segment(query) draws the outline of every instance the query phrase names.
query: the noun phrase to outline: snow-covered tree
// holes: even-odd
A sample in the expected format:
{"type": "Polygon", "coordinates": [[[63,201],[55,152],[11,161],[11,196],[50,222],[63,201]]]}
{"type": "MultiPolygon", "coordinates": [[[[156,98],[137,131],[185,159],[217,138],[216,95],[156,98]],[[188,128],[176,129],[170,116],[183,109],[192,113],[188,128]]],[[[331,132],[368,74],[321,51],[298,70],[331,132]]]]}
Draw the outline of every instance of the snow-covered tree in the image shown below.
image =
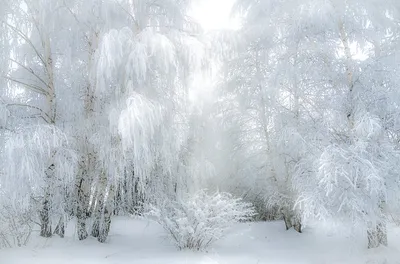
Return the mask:
{"type": "MultiPolygon", "coordinates": [[[[37,207],[41,228],[41,235],[47,237],[52,236],[51,218],[57,214],[63,219],[66,192],[68,188],[67,184],[71,179],[75,160],[69,151],[70,145],[67,134],[62,130],[61,125],[68,120],[73,108],[66,113],[59,111],[67,102],[71,107],[74,102],[67,99],[73,92],[66,93],[67,86],[62,75],[62,63],[64,56],[60,53],[66,43],[59,36],[68,30],[61,24],[57,24],[56,20],[62,17],[58,9],[60,2],[32,1],[15,1],[9,4],[10,14],[1,22],[5,27],[8,40],[13,43],[12,48],[7,55],[7,59],[10,66],[4,76],[9,85],[5,89],[4,103],[10,113],[15,134],[7,140],[5,156],[9,165],[6,171],[6,179],[14,184],[26,184],[25,195],[32,200],[32,206],[37,207]]],[[[62,230],[61,226],[56,230],[62,230]]],[[[64,225],[61,220],[60,225],[64,225]]]]}
{"type": "MultiPolygon", "coordinates": [[[[325,103],[323,124],[325,141],[315,146],[322,147],[314,166],[315,176],[311,176],[316,184],[305,192],[303,203],[311,206],[306,209],[308,215],[312,213],[338,215],[352,219],[354,223],[362,223],[368,227],[368,247],[376,247],[380,244],[387,245],[385,222],[387,215],[386,206],[388,194],[387,182],[396,183],[391,187],[398,192],[396,165],[398,161],[398,154],[394,146],[390,144],[387,131],[392,130],[393,121],[397,118],[397,92],[394,84],[398,78],[395,73],[399,63],[394,59],[387,58],[397,50],[391,42],[393,41],[392,32],[398,30],[394,20],[396,7],[389,2],[376,8],[375,1],[348,1],[345,5],[332,1],[328,3],[316,2],[316,6],[325,10],[327,16],[317,19],[314,26],[325,24],[325,50],[329,49],[337,53],[336,57],[326,63],[331,71],[328,77],[330,84],[325,84],[325,88],[330,94],[329,103],[325,103]],[[369,59],[359,60],[353,52],[351,47],[357,47],[360,53],[368,54],[369,59]]],[[[296,187],[301,189],[306,181],[302,179],[296,187]]]]}
{"type": "MultiPolygon", "coordinates": [[[[184,1],[136,1],[131,5],[126,5],[125,10],[131,12],[131,26],[109,30],[101,40],[97,54],[96,83],[96,88],[100,95],[108,99],[104,101],[104,111],[108,112],[110,133],[117,151],[124,150],[124,166],[130,164],[133,169],[133,175],[138,178],[139,188],[163,188],[169,186],[165,192],[173,192],[174,181],[171,177],[176,176],[171,172],[176,169],[177,156],[171,153],[178,153],[185,136],[184,129],[181,122],[185,122],[184,110],[187,98],[186,71],[196,69],[197,55],[190,45],[196,42],[195,36],[197,29],[184,13],[188,3],[184,1]]],[[[114,162],[107,157],[107,162],[114,162]]]]}
{"type": "MultiPolygon", "coordinates": [[[[388,189],[387,182],[396,183],[397,149],[391,142],[398,112],[396,100],[397,96],[395,87],[397,63],[395,57],[390,55],[396,54],[396,34],[398,27],[396,21],[398,6],[391,1],[376,7],[376,1],[310,1],[237,1],[236,9],[245,17],[233,49],[237,53],[226,60],[222,97],[223,113],[227,123],[238,168],[236,172],[235,184],[242,193],[265,197],[271,206],[282,207],[285,220],[293,215],[302,218],[327,216],[331,218],[341,212],[340,216],[369,226],[370,248],[386,242],[383,230],[388,193],[394,199],[398,184],[388,189]]],[[[288,228],[292,224],[286,221],[288,228]]]]}

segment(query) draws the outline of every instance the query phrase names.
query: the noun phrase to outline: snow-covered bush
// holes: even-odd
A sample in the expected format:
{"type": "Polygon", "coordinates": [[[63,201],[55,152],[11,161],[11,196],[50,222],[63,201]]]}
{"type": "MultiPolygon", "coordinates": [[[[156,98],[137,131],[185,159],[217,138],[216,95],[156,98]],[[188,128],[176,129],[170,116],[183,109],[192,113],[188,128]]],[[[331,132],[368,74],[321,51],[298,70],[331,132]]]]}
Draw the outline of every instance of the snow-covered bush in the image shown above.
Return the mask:
{"type": "Polygon", "coordinates": [[[18,247],[26,245],[30,238],[31,234],[33,230],[34,222],[32,216],[34,212],[28,207],[22,206],[21,201],[7,199],[2,195],[0,193],[0,199],[3,198],[0,204],[0,248],[13,247],[18,247]]]}
{"type": "Polygon", "coordinates": [[[249,220],[254,216],[255,212],[251,204],[244,202],[240,199],[234,198],[228,193],[215,193],[210,195],[203,189],[187,199],[176,202],[166,201],[160,206],[156,207],[152,207],[147,215],[155,218],[158,223],[168,232],[168,236],[172,239],[176,246],[180,250],[184,249],[201,250],[206,248],[215,241],[221,238],[230,227],[236,222],[249,220]]]}
{"type": "Polygon", "coordinates": [[[281,220],[282,218],[280,211],[280,207],[275,205],[272,205],[268,204],[269,200],[264,199],[261,197],[255,197],[251,199],[246,199],[246,201],[250,201],[253,205],[256,213],[253,218],[252,220],[257,222],[258,221],[268,221],[281,220]]]}

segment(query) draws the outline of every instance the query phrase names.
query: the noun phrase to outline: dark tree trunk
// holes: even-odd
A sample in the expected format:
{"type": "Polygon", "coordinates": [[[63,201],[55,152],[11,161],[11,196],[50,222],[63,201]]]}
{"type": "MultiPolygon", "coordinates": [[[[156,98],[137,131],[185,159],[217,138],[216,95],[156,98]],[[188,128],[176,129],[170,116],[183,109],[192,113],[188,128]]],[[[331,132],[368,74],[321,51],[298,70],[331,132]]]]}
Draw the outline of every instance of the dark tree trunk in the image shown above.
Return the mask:
{"type": "Polygon", "coordinates": [[[84,201],[81,200],[79,201],[78,202],[76,215],[77,219],[77,230],[78,238],[79,240],[83,240],[87,238],[88,236],[88,234],[86,228],[86,224],[87,214],[84,205],[83,206],[84,201]]]}
{"type": "Polygon", "coordinates": [[[40,211],[39,210],[40,226],[40,236],[45,237],[47,238],[52,236],[52,225],[50,217],[51,201],[51,187],[50,183],[54,177],[55,170],[55,166],[52,162],[51,164],[45,171],[46,178],[47,180],[46,184],[47,184],[45,191],[45,194],[43,198],[42,207],[40,211]]]}
{"type": "Polygon", "coordinates": [[[78,239],[83,240],[87,238],[88,234],[86,226],[86,223],[88,215],[88,210],[90,198],[90,181],[88,171],[90,170],[91,158],[90,154],[81,156],[80,167],[80,171],[77,176],[75,187],[76,187],[77,202],[76,206],[77,228],[78,239]]]}
{"type": "MultiPolygon", "coordinates": [[[[387,229],[386,223],[382,220],[375,225],[367,229],[368,244],[368,248],[375,248],[381,246],[379,245],[388,246],[387,229]]],[[[385,213],[386,202],[383,194],[381,194],[381,199],[378,205],[381,213],[383,216],[385,213]]]]}
{"type": "Polygon", "coordinates": [[[368,248],[370,249],[379,247],[380,245],[387,246],[388,244],[387,234],[386,225],[383,223],[378,223],[377,225],[371,228],[368,228],[367,232],[368,244],[368,248]]]}
{"type": "Polygon", "coordinates": [[[46,198],[45,196],[43,203],[43,206],[39,214],[40,218],[40,226],[41,224],[40,232],[40,236],[45,237],[47,238],[52,236],[52,230],[50,218],[49,213],[50,215],[50,202],[48,196],[50,195],[46,194],[46,198]]]}
{"type": "Polygon", "coordinates": [[[376,227],[372,228],[370,228],[367,230],[368,244],[368,248],[375,248],[379,246],[379,242],[378,240],[376,227]]]}
{"type": "Polygon", "coordinates": [[[85,219],[78,217],[77,220],[77,230],[78,238],[79,240],[83,240],[87,238],[88,237],[88,233],[86,229],[86,219],[85,219]]]}
{"type": "Polygon", "coordinates": [[[100,224],[98,240],[99,242],[104,243],[106,240],[108,236],[110,229],[111,225],[111,221],[113,209],[112,207],[114,204],[113,197],[114,199],[114,186],[111,184],[108,189],[108,193],[107,200],[103,202],[102,217],[100,217],[100,224]]]}
{"type": "Polygon", "coordinates": [[[64,217],[62,216],[59,221],[54,231],[54,233],[58,235],[62,238],[64,238],[65,234],[65,226],[64,217]]]}
{"type": "Polygon", "coordinates": [[[388,246],[387,229],[386,224],[382,223],[381,223],[377,225],[377,230],[378,240],[379,244],[386,246],[388,246]]]}
{"type": "Polygon", "coordinates": [[[99,234],[97,238],[99,242],[104,243],[106,240],[108,236],[111,224],[111,214],[112,210],[109,209],[108,206],[105,206],[104,211],[104,216],[103,216],[99,230],[99,234]]]}
{"type": "Polygon", "coordinates": [[[123,194],[123,186],[122,184],[118,184],[117,192],[116,194],[114,207],[113,214],[115,215],[119,215],[121,212],[121,208],[123,212],[123,198],[122,200],[123,194]]]}
{"type": "Polygon", "coordinates": [[[91,232],[91,236],[96,237],[98,237],[100,232],[100,226],[101,214],[101,210],[102,204],[101,206],[100,201],[97,201],[97,203],[95,207],[93,209],[94,212],[91,214],[95,217],[94,218],[92,225],[91,232]]]}
{"type": "Polygon", "coordinates": [[[104,172],[102,172],[99,179],[97,191],[98,195],[97,196],[93,202],[96,202],[94,207],[93,209],[93,213],[94,219],[92,227],[91,234],[94,237],[99,237],[100,233],[102,217],[103,217],[103,211],[105,195],[106,192],[107,180],[106,176],[104,172]]]}
{"type": "Polygon", "coordinates": [[[291,220],[291,216],[287,214],[283,214],[283,219],[285,223],[286,229],[287,230],[289,230],[293,225],[291,220]]]}
{"type": "Polygon", "coordinates": [[[92,227],[91,236],[96,237],[98,237],[100,232],[99,230],[100,226],[100,222],[99,219],[96,218],[93,223],[92,227]]]}
{"type": "Polygon", "coordinates": [[[296,216],[294,218],[294,225],[293,225],[295,230],[299,233],[302,233],[302,226],[300,217],[296,216]]]}
{"type": "Polygon", "coordinates": [[[292,226],[297,232],[302,233],[302,228],[301,219],[297,214],[297,213],[292,210],[291,210],[287,208],[283,208],[281,212],[283,217],[284,223],[285,221],[286,230],[289,230],[292,226]]]}

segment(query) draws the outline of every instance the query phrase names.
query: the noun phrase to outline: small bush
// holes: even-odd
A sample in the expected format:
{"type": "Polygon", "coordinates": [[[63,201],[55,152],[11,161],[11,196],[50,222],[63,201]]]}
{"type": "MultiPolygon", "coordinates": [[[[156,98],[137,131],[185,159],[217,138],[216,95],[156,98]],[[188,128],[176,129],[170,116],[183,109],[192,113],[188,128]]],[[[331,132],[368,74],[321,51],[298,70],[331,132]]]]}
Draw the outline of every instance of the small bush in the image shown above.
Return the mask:
{"type": "Polygon", "coordinates": [[[30,238],[33,228],[32,211],[28,209],[21,208],[12,203],[4,203],[4,199],[0,205],[0,248],[9,247],[18,247],[26,245],[30,238]]]}
{"type": "Polygon", "coordinates": [[[230,194],[224,193],[216,193],[212,195],[208,195],[204,190],[202,190],[186,200],[182,200],[177,202],[166,201],[160,207],[152,207],[147,215],[155,217],[157,222],[162,225],[179,250],[185,249],[202,250],[206,248],[212,243],[222,237],[225,233],[234,223],[242,221],[248,221],[254,216],[255,212],[252,205],[244,202],[240,199],[233,198],[230,194]]]}

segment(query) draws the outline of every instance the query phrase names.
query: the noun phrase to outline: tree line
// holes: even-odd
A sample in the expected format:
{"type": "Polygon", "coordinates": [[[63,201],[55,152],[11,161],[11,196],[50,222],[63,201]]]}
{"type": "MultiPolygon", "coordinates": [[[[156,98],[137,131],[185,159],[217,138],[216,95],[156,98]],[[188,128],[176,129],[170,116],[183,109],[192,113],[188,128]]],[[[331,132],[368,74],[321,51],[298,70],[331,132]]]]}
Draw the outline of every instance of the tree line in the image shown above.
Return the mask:
{"type": "MultiPolygon", "coordinates": [[[[76,218],[78,239],[82,240],[91,235],[105,243],[113,215],[146,214],[149,205],[159,207],[157,212],[186,208],[187,197],[204,197],[205,188],[210,193],[222,191],[253,204],[257,214],[250,212],[247,206],[229,207],[232,212],[241,208],[255,220],[283,219],[287,227],[301,232],[304,225],[315,219],[364,226],[370,248],[387,245],[387,222],[399,213],[399,88],[399,5],[396,1],[358,0],[305,0],[267,1],[237,0],[231,12],[241,21],[240,29],[205,32],[196,21],[188,15],[194,0],[2,0],[0,11],[0,61],[2,170],[0,180],[0,246],[22,245],[27,241],[34,226],[40,226],[40,236],[64,235],[66,222],[76,218]],[[207,87],[206,78],[216,80],[211,87],[207,87]],[[173,209],[165,201],[177,206],[173,209]]],[[[204,211],[207,206],[196,204],[204,211]]]]}

